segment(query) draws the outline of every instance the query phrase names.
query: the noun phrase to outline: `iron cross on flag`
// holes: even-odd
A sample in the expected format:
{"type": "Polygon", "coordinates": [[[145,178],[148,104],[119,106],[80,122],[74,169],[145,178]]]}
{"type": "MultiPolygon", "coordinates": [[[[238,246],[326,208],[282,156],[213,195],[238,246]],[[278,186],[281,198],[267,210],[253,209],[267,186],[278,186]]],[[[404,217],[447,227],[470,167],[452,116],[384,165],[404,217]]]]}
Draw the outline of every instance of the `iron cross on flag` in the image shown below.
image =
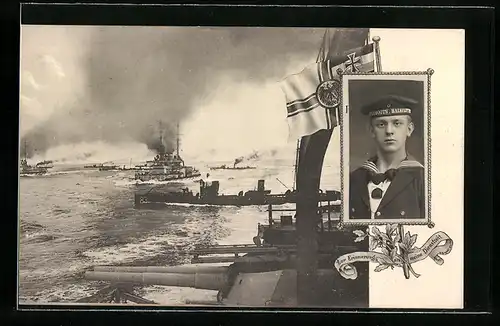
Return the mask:
{"type": "Polygon", "coordinates": [[[358,66],[360,65],[359,60],[360,62],[360,57],[356,57],[356,53],[352,53],[347,55],[349,61],[346,63],[346,67],[345,69],[346,71],[357,72],[359,71],[358,66]]]}

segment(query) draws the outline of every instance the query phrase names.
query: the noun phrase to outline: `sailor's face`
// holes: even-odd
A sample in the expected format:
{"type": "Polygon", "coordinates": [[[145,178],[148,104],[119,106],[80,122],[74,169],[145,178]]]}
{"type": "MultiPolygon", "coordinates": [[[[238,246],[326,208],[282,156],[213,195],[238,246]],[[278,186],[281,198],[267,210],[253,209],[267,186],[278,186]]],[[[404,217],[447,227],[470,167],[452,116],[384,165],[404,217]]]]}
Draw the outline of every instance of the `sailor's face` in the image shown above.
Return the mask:
{"type": "Polygon", "coordinates": [[[382,152],[391,153],[396,152],[405,146],[407,137],[410,137],[414,129],[413,123],[411,122],[409,117],[405,115],[376,117],[371,120],[371,133],[378,147],[382,152]]]}

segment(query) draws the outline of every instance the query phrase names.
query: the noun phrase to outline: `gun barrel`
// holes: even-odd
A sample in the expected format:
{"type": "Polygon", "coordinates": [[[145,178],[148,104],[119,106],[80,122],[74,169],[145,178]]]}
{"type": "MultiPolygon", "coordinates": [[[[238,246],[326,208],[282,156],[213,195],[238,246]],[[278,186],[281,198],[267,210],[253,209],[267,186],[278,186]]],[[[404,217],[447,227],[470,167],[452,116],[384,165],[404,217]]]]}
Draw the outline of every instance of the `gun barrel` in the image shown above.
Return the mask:
{"type": "Polygon", "coordinates": [[[192,258],[191,262],[194,264],[213,263],[224,263],[233,262],[238,258],[234,256],[207,256],[205,257],[200,257],[192,258]]]}
{"type": "Polygon", "coordinates": [[[216,301],[202,300],[189,300],[189,299],[184,302],[187,304],[195,305],[212,306],[221,305],[223,304],[216,301]]]}
{"type": "Polygon", "coordinates": [[[172,273],[138,273],[116,272],[85,272],[85,279],[97,281],[105,281],[117,283],[132,283],[144,285],[158,285],[184,287],[189,287],[198,289],[215,290],[219,290],[228,284],[227,273],[194,273],[190,274],[172,273]]]}
{"type": "Polygon", "coordinates": [[[165,273],[188,274],[194,274],[199,273],[203,274],[222,273],[226,273],[228,268],[225,266],[97,266],[93,268],[95,272],[121,272],[144,273],[165,273]]]}

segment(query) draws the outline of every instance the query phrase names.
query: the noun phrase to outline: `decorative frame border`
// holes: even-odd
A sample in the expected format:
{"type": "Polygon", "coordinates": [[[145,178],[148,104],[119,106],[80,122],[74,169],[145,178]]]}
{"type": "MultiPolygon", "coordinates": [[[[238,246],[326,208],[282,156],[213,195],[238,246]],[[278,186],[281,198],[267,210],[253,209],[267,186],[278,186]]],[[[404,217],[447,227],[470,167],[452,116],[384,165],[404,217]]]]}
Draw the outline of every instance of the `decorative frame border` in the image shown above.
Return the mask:
{"type": "Polygon", "coordinates": [[[425,71],[405,71],[383,72],[349,72],[337,71],[342,87],[339,95],[340,99],[339,112],[340,138],[340,166],[341,188],[341,207],[340,220],[337,227],[341,229],[345,226],[358,226],[381,225],[391,224],[408,225],[426,225],[432,229],[435,225],[431,218],[431,201],[432,197],[431,169],[431,77],[434,72],[433,68],[429,68],[425,71]],[[399,219],[369,220],[346,220],[344,215],[345,207],[344,171],[344,118],[344,110],[348,113],[348,107],[344,105],[344,76],[418,76],[426,75],[427,89],[425,93],[427,97],[427,133],[423,133],[427,135],[427,150],[424,150],[424,154],[426,154],[425,165],[426,172],[424,190],[426,198],[426,218],[420,221],[416,219],[399,219]]]}

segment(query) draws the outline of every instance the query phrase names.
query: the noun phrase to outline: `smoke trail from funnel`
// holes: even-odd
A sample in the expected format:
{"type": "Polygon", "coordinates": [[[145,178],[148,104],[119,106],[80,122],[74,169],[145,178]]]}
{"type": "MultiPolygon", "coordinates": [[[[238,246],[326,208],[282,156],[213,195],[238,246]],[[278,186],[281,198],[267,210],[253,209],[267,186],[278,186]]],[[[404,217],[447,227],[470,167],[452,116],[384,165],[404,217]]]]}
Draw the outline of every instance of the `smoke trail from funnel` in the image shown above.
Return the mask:
{"type": "MultiPolygon", "coordinates": [[[[159,146],[158,120],[163,122],[163,144],[171,151],[175,146],[176,123],[186,120],[194,110],[201,109],[217,89],[219,78],[234,80],[234,87],[244,87],[245,83],[258,84],[270,79],[279,80],[284,77],[286,67],[294,60],[315,57],[324,29],[262,28],[206,28],[150,27],[65,27],[76,32],[66,32],[66,38],[82,38],[85,48],[83,59],[75,62],[79,69],[64,66],[65,60],[53,54],[47,49],[31,45],[31,53],[23,53],[22,61],[29,61],[31,57],[48,54],[63,63],[60,68],[68,75],[68,71],[79,71],[84,81],[79,93],[55,105],[52,100],[53,111],[47,118],[37,122],[21,137],[28,142],[27,155],[31,156],[34,152],[41,153],[56,145],[102,140],[111,143],[134,141],[146,144],[150,149],[157,150],[159,146]]],[[[32,98],[39,98],[40,90],[32,89],[32,98]]],[[[33,77],[42,83],[45,75],[41,74],[33,77]]],[[[37,41],[49,43],[53,40],[41,38],[37,41]]]]}

